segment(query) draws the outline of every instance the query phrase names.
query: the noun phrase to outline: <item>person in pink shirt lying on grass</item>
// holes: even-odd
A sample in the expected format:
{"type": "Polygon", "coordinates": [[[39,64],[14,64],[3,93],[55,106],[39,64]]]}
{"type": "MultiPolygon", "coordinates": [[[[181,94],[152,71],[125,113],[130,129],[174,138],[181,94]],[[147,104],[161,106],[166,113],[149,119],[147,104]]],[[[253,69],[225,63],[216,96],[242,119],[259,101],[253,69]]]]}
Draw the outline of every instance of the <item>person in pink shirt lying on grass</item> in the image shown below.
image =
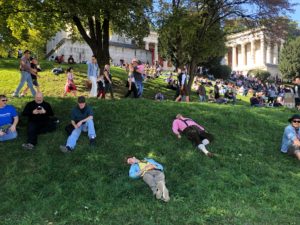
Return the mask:
{"type": "Polygon", "coordinates": [[[209,157],[213,157],[215,155],[206,149],[206,145],[207,145],[213,141],[213,135],[209,133],[201,126],[191,119],[189,118],[184,117],[180,114],[178,114],[173,122],[172,127],[173,133],[180,139],[182,135],[186,136],[188,140],[190,140],[193,144],[194,145],[207,156],[209,157]]]}

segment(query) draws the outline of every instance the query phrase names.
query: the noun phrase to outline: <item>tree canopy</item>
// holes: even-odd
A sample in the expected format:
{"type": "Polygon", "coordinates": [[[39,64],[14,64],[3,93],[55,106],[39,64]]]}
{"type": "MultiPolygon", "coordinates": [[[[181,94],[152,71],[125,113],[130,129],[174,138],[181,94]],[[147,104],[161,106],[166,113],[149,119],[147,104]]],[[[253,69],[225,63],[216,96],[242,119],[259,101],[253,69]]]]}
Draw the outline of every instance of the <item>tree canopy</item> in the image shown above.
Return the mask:
{"type": "Polygon", "coordinates": [[[152,8],[152,0],[127,1],[107,0],[92,0],[88,1],[76,0],[34,0],[30,1],[24,0],[0,0],[0,10],[2,19],[8,24],[11,40],[15,38],[19,40],[24,40],[21,35],[25,36],[29,34],[29,30],[33,29],[37,31],[41,37],[50,37],[60,29],[71,28],[76,27],[81,36],[84,40],[91,48],[93,53],[96,57],[99,64],[102,66],[106,63],[109,63],[109,30],[113,29],[114,32],[123,34],[139,41],[148,34],[150,21],[148,15],[152,8]]]}
{"type": "Polygon", "coordinates": [[[300,74],[300,37],[297,38],[293,40],[291,40],[285,44],[280,54],[279,69],[281,73],[284,78],[292,78],[295,76],[299,76],[300,74]]]}

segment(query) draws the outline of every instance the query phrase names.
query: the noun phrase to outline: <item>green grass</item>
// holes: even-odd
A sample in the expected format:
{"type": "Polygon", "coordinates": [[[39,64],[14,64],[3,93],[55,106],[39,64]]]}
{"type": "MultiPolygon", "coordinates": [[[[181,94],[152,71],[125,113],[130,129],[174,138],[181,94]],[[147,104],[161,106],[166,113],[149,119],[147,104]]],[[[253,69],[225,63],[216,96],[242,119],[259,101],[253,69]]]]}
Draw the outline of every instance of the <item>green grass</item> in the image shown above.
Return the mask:
{"type": "MultiPolygon", "coordinates": [[[[21,149],[21,145],[26,139],[26,119],[21,117],[19,136],[16,140],[0,144],[0,224],[133,224],[179,224],[299,224],[300,218],[300,169],[298,161],[279,152],[282,133],[289,117],[293,112],[287,109],[253,108],[240,104],[235,106],[193,103],[157,102],[147,99],[153,96],[154,90],[163,84],[159,79],[146,84],[145,99],[124,99],[113,101],[88,100],[88,104],[92,105],[95,113],[95,123],[97,134],[97,147],[89,148],[87,135],[81,135],[74,154],[64,155],[58,150],[59,145],[65,143],[67,137],[63,127],[69,122],[70,108],[75,105],[75,98],[60,98],[63,89],[52,83],[64,84],[65,80],[51,74],[46,69],[41,80],[42,88],[47,95],[46,100],[52,104],[55,112],[61,122],[56,132],[39,136],[38,144],[34,152],[26,152],[21,149]],[[164,165],[167,184],[172,199],[167,204],[156,200],[151,194],[150,190],[142,180],[129,180],[128,175],[129,165],[122,164],[124,156],[133,154],[140,158],[151,157],[164,165]],[[218,156],[210,159],[197,152],[186,139],[179,140],[172,134],[171,125],[174,116],[179,112],[196,120],[215,135],[215,140],[208,148],[218,156]]],[[[18,83],[18,73],[11,65],[7,65],[1,60],[0,86],[2,92],[11,93],[18,83]]],[[[10,103],[15,105],[20,112],[31,97],[11,99],[10,103]]],[[[115,69],[114,81],[122,83],[125,75],[120,69],[115,69]]],[[[80,71],[84,80],[85,65],[77,65],[75,71],[80,71]]],[[[120,87],[117,92],[121,97],[126,88],[120,87]]],[[[87,90],[81,90],[83,94],[87,95],[87,90]]]]}

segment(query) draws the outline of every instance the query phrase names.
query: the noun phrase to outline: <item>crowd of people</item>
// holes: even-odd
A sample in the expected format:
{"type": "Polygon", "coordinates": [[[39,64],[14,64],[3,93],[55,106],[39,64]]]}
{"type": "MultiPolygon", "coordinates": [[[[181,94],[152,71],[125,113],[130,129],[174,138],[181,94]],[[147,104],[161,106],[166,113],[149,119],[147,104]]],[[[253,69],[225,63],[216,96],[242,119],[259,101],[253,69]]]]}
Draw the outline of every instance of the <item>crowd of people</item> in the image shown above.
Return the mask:
{"type": "MultiPolygon", "coordinates": [[[[21,114],[28,118],[27,129],[27,141],[21,145],[26,150],[34,150],[38,142],[38,135],[45,133],[54,132],[57,128],[59,121],[55,115],[50,103],[44,101],[43,95],[38,88],[36,92],[33,87],[33,82],[37,88],[38,86],[37,78],[38,74],[37,60],[30,57],[30,52],[26,50],[20,60],[21,81],[13,95],[16,96],[26,82],[34,97],[34,100],[27,103],[24,108],[21,114]]],[[[223,99],[224,103],[229,101],[235,104],[237,92],[243,95],[262,93],[258,97],[263,98],[264,93],[266,95],[268,104],[275,106],[278,97],[284,97],[284,93],[288,92],[283,85],[263,83],[259,79],[232,76],[229,82],[218,80],[213,84],[210,80],[203,78],[196,79],[194,83],[196,87],[199,97],[199,101],[213,101],[219,103],[223,103],[219,99],[223,99]],[[206,85],[213,89],[207,99],[206,93],[206,85]]],[[[67,142],[63,145],[59,146],[60,151],[66,154],[74,152],[78,140],[82,132],[88,132],[89,144],[93,147],[96,143],[96,131],[94,125],[94,113],[92,107],[88,105],[84,96],[78,96],[77,103],[71,111],[70,123],[65,129],[68,134],[67,142]]],[[[145,158],[144,160],[140,160],[133,156],[129,156],[125,158],[126,163],[130,165],[129,177],[134,178],[142,178],[149,187],[156,198],[165,202],[170,200],[169,192],[166,186],[165,176],[163,166],[153,159],[145,158]]],[[[209,157],[214,157],[214,153],[210,152],[206,147],[214,140],[214,136],[201,125],[190,118],[186,117],[178,113],[172,122],[172,130],[178,139],[185,137],[195,146],[198,151],[209,157]]],[[[110,92],[113,99],[112,82],[112,78],[109,65],[105,66],[102,74],[94,56],[88,64],[88,77],[92,85],[90,95],[92,97],[104,98],[106,92],[110,92]]],[[[18,135],[17,128],[19,120],[19,116],[15,106],[7,104],[8,98],[2,94],[0,96],[0,142],[16,139],[18,135]]],[[[288,119],[289,125],[285,128],[282,140],[281,152],[286,153],[300,160],[300,115],[296,114],[288,119]]],[[[143,93],[143,82],[145,75],[145,69],[143,64],[134,58],[128,68],[128,89],[127,98],[132,92],[135,98],[141,97],[143,93]]],[[[189,101],[189,94],[186,87],[188,77],[185,68],[179,68],[178,73],[177,88],[178,94],[175,101],[181,101],[184,97],[185,101],[189,101]]],[[[67,68],[67,80],[64,95],[71,91],[76,97],[76,86],[74,82],[73,68],[67,68]]],[[[298,106],[300,103],[300,78],[296,77],[294,81],[295,85],[291,92],[296,93],[295,101],[298,106]]],[[[255,106],[261,106],[265,103],[259,101],[255,102],[252,98],[251,105],[255,106]]],[[[173,84],[173,73],[167,78],[168,84],[173,84]]],[[[163,99],[163,95],[159,92],[156,97],[158,101],[163,99]]]]}

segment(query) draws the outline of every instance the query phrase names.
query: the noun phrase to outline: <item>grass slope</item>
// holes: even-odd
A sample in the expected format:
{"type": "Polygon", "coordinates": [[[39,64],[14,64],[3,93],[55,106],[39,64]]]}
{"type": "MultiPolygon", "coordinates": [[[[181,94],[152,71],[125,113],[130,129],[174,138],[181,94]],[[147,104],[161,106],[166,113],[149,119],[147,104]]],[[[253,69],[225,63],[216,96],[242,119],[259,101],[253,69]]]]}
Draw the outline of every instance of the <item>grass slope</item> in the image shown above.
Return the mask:
{"type": "MultiPolygon", "coordinates": [[[[51,84],[44,83],[44,89],[49,88],[49,96],[45,99],[52,104],[55,112],[61,122],[59,129],[53,133],[40,136],[36,151],[26,152],[21,149],[21,145],[26,139],[26,120],[21,117],[19,138],[13,141],[0,144],[0,224],[160,224],[299,224],[300,171],[299,162],[279,152],[282,133],[287,120],[292,112],[286,109],[276,109],[252,108],[242,105],[222,105],[191,103],[157,102],[145,99],[125,99],[114,101],[100,101],[89,99],[88,103],[94,107],[97,135],[97,147],[89,148],[87,135],[82,135],[73,154],[65,155],[59,151],[58,146],[65,143],[67,137],[63,128],[69,121],[70,108],[75,105],[75,98],[56,98],[61,93],[51,84]],[[128,175],[129,166],[123,164],[123,157],[133,154],[139,157],[151,157],[164,164],[167,183],[171,196],[171,201],[166,204],[154,199],[148,187],[140,180],[129,180],[128,175]],[[209,147],[212,152],[217,153],[217,157],[212,159],[203,156],[185,139],[177,140],[171,131],[172,118],[179,112],[193,118],[215,135],[216,139],[209,147]]],[[[9,65],[1,71],[0,87],[9,92],[15,88],[6,84],[9,72],[13,72],[9,65]],[[6,80],[4,87],[3,76],[6,80]]],[[[30,97],[11,100],[20,112],[30,97]]],[[[152,86],[158,86],[155,80],[152,86]]]]}

